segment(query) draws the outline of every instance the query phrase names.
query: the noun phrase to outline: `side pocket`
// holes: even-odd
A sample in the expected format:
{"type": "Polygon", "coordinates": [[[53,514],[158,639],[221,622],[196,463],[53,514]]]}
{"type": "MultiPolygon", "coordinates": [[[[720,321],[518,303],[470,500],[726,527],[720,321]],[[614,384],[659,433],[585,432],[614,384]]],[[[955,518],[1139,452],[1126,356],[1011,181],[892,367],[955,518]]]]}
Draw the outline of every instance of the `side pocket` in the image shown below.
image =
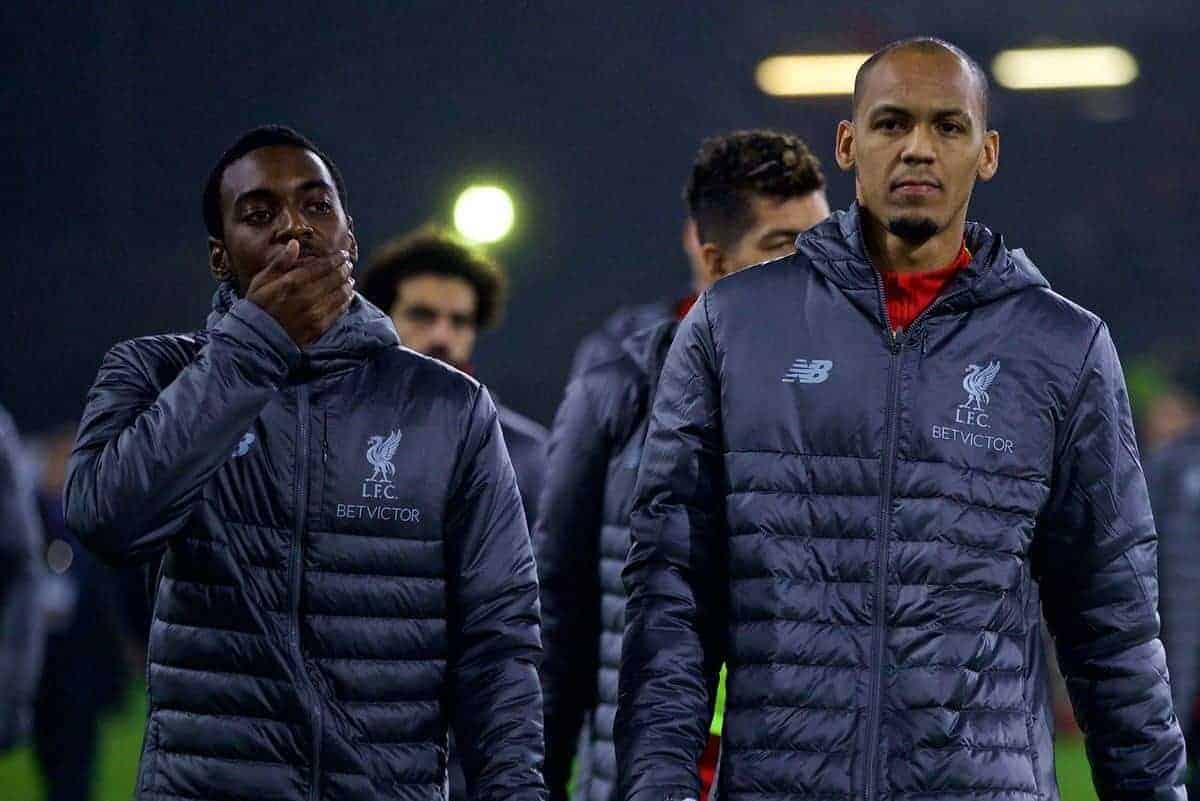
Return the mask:
{"type": "Polygon", "coordinates": [[[1029,751],[1037,796],[1039,798],[1045,798],[1041,788],[1040,775],[1040,768],[1037,744],[1035,734],[1035,721],[1033,712],[1027,709],[1026,715],[1027,735],[1028,741],[1030,745],[1029,751]]]}
{"type": "Polygon", "coordinates": [[[1025,591],[1024,612],[1027,628],[1025,639],[1024,667],[1022,677],[1028,747],[1036,794],[1039,799],[1057,799],[1058,795],[1054,764],[1053,721],[1050,698],[1050,670],[1046,652],[1047,639],[1042,622],[1039,586],[1027,573],[1023,578],[1022,584],[1025,591]]]}
{"type": "Polygon", "coordinates": [[[147,714],[146,723],[144,729],[140,762],[135,787],[135,799],[141,799],[154,792],[155,776],[155,771],[158,749],[158,738],[157,727],[154,723],[152,711],[147,714]]]}

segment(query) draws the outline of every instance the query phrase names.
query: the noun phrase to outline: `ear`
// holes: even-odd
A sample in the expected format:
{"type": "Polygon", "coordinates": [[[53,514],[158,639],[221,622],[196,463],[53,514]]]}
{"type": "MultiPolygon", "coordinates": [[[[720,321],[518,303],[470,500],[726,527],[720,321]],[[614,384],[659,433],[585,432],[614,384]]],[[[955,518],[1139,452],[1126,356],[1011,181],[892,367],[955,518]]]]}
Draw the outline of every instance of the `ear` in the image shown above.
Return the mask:
{"type": "Polygon", "coordinates": [[[983,149],[981,153],[977,173],[981,181],[988,181],[998,172],[999,152],[1000,143],[998,131],[990,130],[985,133],[983,149]]]}
{"type": "Polygon", "coordinates": [[[714,243],[708,242],[700,245],[699,254],[700,260],[703,267],[705,288],[711,285],[728,273],[727,259],[721,247],[714,243]]]}
{"type": "Polygon", "coordinates": [[[838,123],[835,148],[835,158],[838,165],[844,172],[852,170],[855,164],[854,147],[855,127],[853,121],[843,120],[838,123]]]}
{"type": "Polygon", "coordinates": [[[232,279],[232,271],[228,261],[227,252],[223,241],[210,236],[208,240],[210,272],[217,281],[225,281],[232,279]]]}
{"type": "Polygon", "coordinates": [[[689,216],[685,220],[681,230],[681,244],[684,251],[690,256],[698,253],[700,247],[698,231],[695,220],[689,216]]]}
{"type": "Polygon", "coordinates": [[[352,264],[356,264],[359,257],[358,243],[354,231],[354,222],[352,217],[347,216],[347,221],[350,257],[352,264]]]}

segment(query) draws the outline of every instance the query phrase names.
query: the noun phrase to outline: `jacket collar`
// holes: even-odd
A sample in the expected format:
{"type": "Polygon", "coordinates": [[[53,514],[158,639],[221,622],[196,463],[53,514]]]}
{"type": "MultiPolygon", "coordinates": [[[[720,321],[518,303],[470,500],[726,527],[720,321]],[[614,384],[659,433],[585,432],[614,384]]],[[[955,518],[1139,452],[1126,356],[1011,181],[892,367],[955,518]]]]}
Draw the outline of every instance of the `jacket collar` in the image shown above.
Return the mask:
{"type": "MultiPolygon", "coordinates": [[[[389,317],[356,293],[349,308],[320,339],[302,350],[308,372],[319,375],[343,371],[357,366],[380,351],[400,344],[399,338],[389,317]]],[[[233,282],[221,282],[213,295],[212,310],[208,316],[206,329],[212,329],[228,311],[238,297],[233,282]]]]}
{"type": "MultiPolygon", "coordinates": [[[[797,237],[797,250],[809,259],[813,266],[830,281],[844,290],[851,301],[865,313],[884,325],[886,319],[881,303],[880,279],[868,253],[862,229],[862,215],[858,203],[853,204],[797,237]]],[[[973,259],[950,284],[936,303],[936,313],[950,313],[975,307],[1023,289],[1050,285],[1024,252],[1007,250],[1001,237],[979,223],[967,222],[965,233],[966,243],[973,259]]]]}

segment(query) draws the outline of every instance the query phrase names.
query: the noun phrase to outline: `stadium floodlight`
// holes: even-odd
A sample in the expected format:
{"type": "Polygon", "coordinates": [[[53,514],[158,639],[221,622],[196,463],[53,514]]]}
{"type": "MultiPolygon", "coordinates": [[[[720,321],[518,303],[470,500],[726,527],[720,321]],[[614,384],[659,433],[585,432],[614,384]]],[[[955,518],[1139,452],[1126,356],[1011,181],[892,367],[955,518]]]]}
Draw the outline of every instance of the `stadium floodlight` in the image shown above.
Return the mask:
{"type": "Polygon", "coordinates": [[[992,70],[998,84],[1008,89],[1023,90],[1106,88],[1125,86],[1133,82],[1139,75],[1138,63],[1130,52],[1117,46],[1048,47],[1004,50],[992,62],[992,70]]]}
{"type": "Polygon", "coordinates": [[[472,242],[484,244],[497,242],[509,234],[515,222],[515,209],[511,196],[502,188],[492,185],[476,185],[468,188],[459,195],[454,207],[453,216],[455,227],[461,235],[472,242]]]}
{"type": "Polygon", "coordinates": [[[860,66],[869,58],[870,53],[845,53],[780,55],[767,58],[758,65],[755,76],[758,87],[768,95],[785,97],[846,95],[852,95],[855,75],[860,66]]]}

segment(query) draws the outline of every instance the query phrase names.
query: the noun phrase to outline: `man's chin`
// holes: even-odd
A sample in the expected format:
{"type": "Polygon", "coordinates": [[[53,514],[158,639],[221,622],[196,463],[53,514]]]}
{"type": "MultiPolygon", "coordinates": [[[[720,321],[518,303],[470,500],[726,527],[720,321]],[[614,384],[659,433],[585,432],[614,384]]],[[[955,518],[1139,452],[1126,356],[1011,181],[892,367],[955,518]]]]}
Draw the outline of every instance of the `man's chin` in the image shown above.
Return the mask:
{"type": "Polygon", "coordinates": [[[890,233],[910,244],[920,244],[932,238],[940,231],[940,227],[934,219],[926,216],[910,215],[904,215],[890,218],[887,227],[890,233]]]}

